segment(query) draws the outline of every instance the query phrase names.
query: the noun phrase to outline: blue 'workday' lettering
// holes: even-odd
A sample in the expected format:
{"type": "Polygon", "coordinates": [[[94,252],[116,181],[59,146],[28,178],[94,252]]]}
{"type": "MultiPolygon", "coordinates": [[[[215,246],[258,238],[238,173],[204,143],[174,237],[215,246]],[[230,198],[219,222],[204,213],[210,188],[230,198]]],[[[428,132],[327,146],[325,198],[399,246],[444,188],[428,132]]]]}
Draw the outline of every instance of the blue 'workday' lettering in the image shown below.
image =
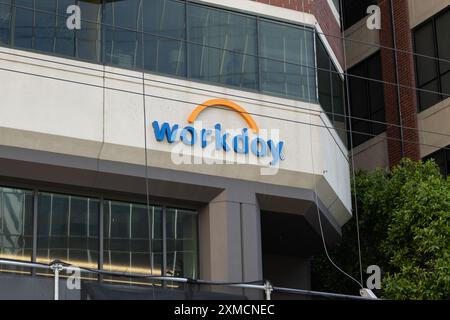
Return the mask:
{"type": "Polygon", "coordinates": [[[159,122],[158,121],[154,121],[152,125],[153,125],[156,140],[161,143],[164,139],[165,136],[167,140],[170,144],[171,143],[175,142],[176,138],[176,134],[178,130],[179,126],[175,125],[171,128],[169,124],[167,123],[163,123],[162,127],[159,126],[159,122]]]}
{"type": "Polygon", "coordinates": [[[230,140],[230,146],[228,143],[229,133],[222,133],[222,128],[220,124],[216,124],[214,128],[214,140],[209,139],[213,134],[213,130],[202,129],[199,135],[195,128],[191,126],[186,126],[178,136],[179,126],[176,124],[171,127],[168,123],[163,123],[161,127],[158,121],[153,121],[153,127],[156,140],[160,142],[167,140],[167,142],[172,143],[179,140],[185,144],[191,146],[195,144],[200,140],[202,148],[206,148],[210,143],[214,143],[216,150],[222,150],[229,153],[232,149],[235,153],[242,154],[248,154],[251,152],[258,157],[263,157],[272,156],[272,161],[269,163],[273,166],[278,164],[283,158],[283,154],[284,142],[281,141],[277,143],[272,140],[265,141],[264,139],[258,136],[250,142],[249,137],[248,129],[244,128],[241,134],[236,135],[233,139],[230,140]]]}

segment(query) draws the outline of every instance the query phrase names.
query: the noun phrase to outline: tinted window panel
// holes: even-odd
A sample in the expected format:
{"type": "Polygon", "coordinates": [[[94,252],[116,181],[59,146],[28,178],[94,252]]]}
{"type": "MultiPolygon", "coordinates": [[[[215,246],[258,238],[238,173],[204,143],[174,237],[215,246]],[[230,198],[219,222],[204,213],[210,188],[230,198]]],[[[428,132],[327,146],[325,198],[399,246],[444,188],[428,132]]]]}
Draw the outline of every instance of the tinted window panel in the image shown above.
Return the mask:
{"type": "Polygon", "coordinates": [[[421,87],[419,92],[419,96],[420,110],[424,110],[429,107],[437,103],[441,100],[441,96],[433,92],[439,92],[439,87],[438,80],[435,80],[421,87]]]}
{"type": "Polygon", "coordinates": [[[313,33],[308,29],[270,22],[261,19],[259,28],[260,40],[260,51],[261,87],[262,91],[270,92],[298,98],[310,101],[317,101],[314,66],[315,68],[314,56],[313,33]]]}
{"type": "Polygon", "coordinates": [[[101,5],[87,1],[80,1],[79,5],[82,13],[82,29],[76,31],[77,43],[77,54],[79,58],[95,62],[100,62],[101,42],[101,31],[100,27],[101,19],[101,5]]]}
{"type": "Polygon", "coordinates": [[[33,1],[31,0],[16,0],[15,17],[14,43],[14,45],[21,48],[27,48],[31,49],[33,46],[33,13],[32,9],[33,1]],[[21,8],[26,7],[28,8],[21,8]]]}
{"type": "Polygon", "coordinates": [[[156,0],[154,1],[144,1],[144,13],[145,51],[145,69],[153,71],[180,76],[186,76],[185,45],[185,36],[186,32],[185,27],[185,3],[177,1],[167,0],[156,0]]]}
{"type": "Polygon", "coordinates": [[[10,35],[11,31],[10,27],[11,21],[11,0],[7,1],[2,2],[6,4],[0,4],[0,45],[8,45],[10,42],[10,35]]]}
{"type": "MultiPolygon", "coordinates": [[[[30,261],[32,250],[32,229],[33,221],[32,217],[33,199],[33,193],[29,191],[14,189],[0,187],[0,258],[21,260],[30,261]]],[[[0,265],[0,270],[20,270],[20,268],[14,267],[9,267],[0,265]]]]}
{"type": "Polygon", "coordinates": [[[188,53],[189,59],[189,75],[193,78],[253,89],[258,89],[257,74],[257,51],[256,18],[195,5],[188,5],[189,37],[188,53]]]}
{"type": "Polygon", "coordinates": [[[142,35],[138,31],[142,30],[141,21],[140,0],[124,0],[126,1],[110,2],[105,4],[106,41],[105,56],[106,62],[115,65],[127,68],[142,68],[141,51],[142,35]]]}
{"type": "MultiPolygon", "coordinates": [[[[450,11],[447,12],[439,16],[436,20],[436,33],[438,50],[438,54],[439,58],[450,61],[450,32],[449,34],[450,26],[450,11]]],[[[440,62],[440,73],[443,74],[450,70],[450,62],[440,62]]]]}
{"type": "Polygon", "coordinates": [[[414,35],[415,39],[415,43],[416,53],[427,57],[420,56],[416,56],[417,65],[418,73],[417,77],[418,79],[418,85],[421,86],[436,78],[437,76],[437,66],[435,58],[427,58],[430,57],[435,57],[436,55],[433,39],[434,39],[433,27],[432,23],[428,23],[416,31],[414,35]]]}
{"type": "Polygon", "coordinates": [[[196,271],[197,269],[198,254],[197,243],[197,213],[193,211],[174,209],[167,209],[166,213],[167,229],[167,275],[174,276],[185,276],[193,278],[198,278],[196,271]]]}
{"type": "Polygon", "coordinates": [[[115,271],[161,275],[162,267],[162,208],[156,207],[131,203],[107,201],[104,204],[105,219],[104,222],[104,267],[106,270],[115,271]]]}
{"type": "Polygon", "coordinates": [[[97,199],[49,193],[39,193],[38,198],[38,232],[37,261],[47,263],[57,259],[77,265],[92,268],[97,268],[98,264],[98,248],[99,208],[97,199]]]}

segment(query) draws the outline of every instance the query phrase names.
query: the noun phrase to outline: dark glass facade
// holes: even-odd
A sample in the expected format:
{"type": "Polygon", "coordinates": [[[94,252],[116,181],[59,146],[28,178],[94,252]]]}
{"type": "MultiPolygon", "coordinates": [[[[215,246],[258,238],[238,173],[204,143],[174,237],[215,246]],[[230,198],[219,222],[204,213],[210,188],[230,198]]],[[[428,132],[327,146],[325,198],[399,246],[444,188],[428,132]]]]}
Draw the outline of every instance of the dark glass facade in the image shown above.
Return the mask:
{"type": "Polygon", "coordinates": [[[11,0],[0,3],[0,45],[46,53],[114,66],[146,71],[249,90],[289,98],[313,102],[319,101],[317,84],[315,42],[315,36],[312,28],[270,20],[260,17],[179,0],[154,0],[150,1],[134,0],[110,1],[76,0],[11,0]],[[81,30],[70,30],[66,27],[67,7],[74,3],[81,7],[81,30]]]}
{"type": "Polygon", "coordinates": [[[323,44],[318,37],[316,41],[317,47],[318,84],[319,102],[331,121],[338,131],[341,137],[346,137],[346,113],[344,103],[344,92],[343,79],[330,58],[329,57],[323,44]]]}
{"type": "Polygon", "coordinates": [[[381,57],[379,52],[378,52],[348,70],[349,98],[353,136],[353,146],[355,147],[381,133],[386,130],[385,119],[384,86],[381,81],[382,77],[381,70],[381,57]]]}
{"type": "Polygon", "coordinates": [[[447,98],[450,94],[450,61],[450,37],[448,31],[450,27],[450,10],[447,9],[415,28],[413,34],[414,43],[416,68],[416,74],[418,93],[419,111],[422,111],[447,98]]]}
{"type": "MultiPolygon", "coordinates": [[[[19,260],[30,261],[32,256],[33,240],[33,193],[29,191],[10,188],[6,188],[0,187],[0,257],[19,260]]],[[[1,265],[0,270],[7,270],[12,268],[1,265]]]]}
{"type": "MultiPolygon", "coordinates": [[[[196,278],[198,274],[198,211],[184,209],[135,203],[95,198],[64,194],[34,191],[14,188],[0,187],[0,258],[31,261],[35,255],[35,261],[47,264],[55,260],[60,260],[77,266],[110,271],[196,278]],[[99,224],[103,213],[103,225],[99,224]],[[35,253],[32,246],[36,242],[35,253]],[[35,230],[37,237],[32,236],[35,230]]],[[[9,270],[20,271],[20,269],[1,266],[0,270],[9,270]]]]}

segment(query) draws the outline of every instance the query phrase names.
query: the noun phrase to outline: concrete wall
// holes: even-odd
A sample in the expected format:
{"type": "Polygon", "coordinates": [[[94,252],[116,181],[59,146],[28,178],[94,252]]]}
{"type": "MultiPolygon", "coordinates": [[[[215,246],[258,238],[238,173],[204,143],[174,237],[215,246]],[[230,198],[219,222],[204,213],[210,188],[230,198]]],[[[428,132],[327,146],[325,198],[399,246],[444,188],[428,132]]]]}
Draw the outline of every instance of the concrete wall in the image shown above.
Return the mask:
{"type": "Polygon", "coordinates": [[[420,24],[440,11],[449,5],[450,5],[450,0],[408,0],[409,2],[410,27],[413,28],[420,24]]]}
{"type": "MultiPolygon", "coordinates": [[[[312,189],[318,182],[320,198],[330,209],[341,224],[349,220],[351,211],[349,169],[346,149],[335,130],[330,130],[331,124],[319,105],[290,100],[147,74],[145,83],[146,101],[146,117],[144,121],[141,73],[107,67],[105,75],[105,88],[103,88],[103,75],[101,67],[80,62],[28,53],[25,58],[20,50],[2,49],[10,54],[0,54],[0,62],[3,69],[0,73],[2,103],[0,107],[0,145],[7,146],[141,165],[145,164],[145,142],[148,148],[148,164],[155,167],[288,186],[312,189]],[[252,115],[261,129],[275,130],[276,140],[285,141],[285,158],[274,175],[261,175],[261,168],[267,168],[269,158],[262,161],[254,156],[247,158],[241,155],[230,160],[236,165],[208,164],[177,164],[172,160],[174,145],[156,141],[151,124],[154,120],[183,126],[188,125],[187,118],[197,105],[214,98],[228,98],[240,105],[252,115]],[[39,58],[44,58],[52,62],[44,62],[39,58]]],[[[213,128],[219,121],[224,128],[235,129],[243,128],[247,125],[238,113],[227,110],[211,109],[202,113],[200,119],[206,128],[213,128]]],[[[194,151],[196,157],[215,161],[225,155],[217,153],[211,158],[200,149],[194,151]]]]}
{"type": "Polygon", "coordinates": [[[379,30],[371,30],[367,28],[366,21],[366,17],[349,28],[344,32],[346,49],[346,63],[347,69],[352,67],[378,51],[380,43],[379,40],[379,30]]]}
{"type": "Polygon", "coordinates": [[[385,132],[373,138],[358,146],[353,149],[353,156],[354,164],[356,169],[367,170],[373,170],[379,168],[385,169],[389,169],[388,146],[386,133],[385,132]]]}
{"type": "Polygon", "coordinates": [[[419,126],[420,132],[421,154],[422,158],[444,147],[450,146],[450,98],[448,98],[418,114],[419,126]]]}

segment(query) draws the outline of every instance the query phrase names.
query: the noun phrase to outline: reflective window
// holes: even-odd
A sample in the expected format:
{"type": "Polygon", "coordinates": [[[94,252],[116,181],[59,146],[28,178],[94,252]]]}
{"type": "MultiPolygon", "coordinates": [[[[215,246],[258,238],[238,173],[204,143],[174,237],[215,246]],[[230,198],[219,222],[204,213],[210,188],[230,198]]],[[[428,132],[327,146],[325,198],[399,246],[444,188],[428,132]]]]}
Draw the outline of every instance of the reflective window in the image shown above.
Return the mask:
{"type": "Polygon", "coordinates": [[[256,18],[226,11],[195,5],[188,5],[188,38],[189,76],[196,79],[252,89],[258,89],[258,81],[257,70],[258,66],[257,53],[256,18]]]}
{"type": "Polygon", "coordinates": [[[142,45],[142,27],[141,23],[142,13],[141,0],[125,0],[123,1],[106,2],[104,12],[105,16],[104,19],[106,38],[105,57],[106,63],[128,68],[135,68],[142,69],[142,45]]]}
{"type": "Polygon", "coordinates": [[[12,0],[7,0],[9,1],[2,1],[2,4],[0,4],[0,45],[7,45],[10,43],[11,23],[11,9],[10,5],[12,0]]]}
{"type": "MultiPolygon", "coordinates": [[[[66,10],[68,6],[74,4],[75,0],[58,0],[58,6],[56,18],[55,37],[55,53],[61,55],[71,56],[76,57],[76,43],[75,32],[67,28],[66,23],[66,10]]],[[[81,19],[84,19],[83,15],[81,19]]],[[[83,20],[82,22],[82,28],[83,26],[83,20]]]]}
{"type": "Polygon", "coordinates": [[[82,13],[82,29],[76,31],[76,47],[77,49],[76,56],[82,59],[96,62],[100,62],[101,42],[101,5],[98,4],[99,1],[79,1],[79,5],[82,13]]]}
{"type": "Polygon", "coordinates": [[[25,48],[75,57],[94,62],[100,62],[101,42],[101,30],[100,26],[101,20],[101,4],[97,2],[88,0],[83,1],[67,0],[16,0],[14,9],[15,15],[14,19],[15,23],[14,34],[14,46],[21,48],[25,48]],[[81,30],[69,30],[66,25],[66,20],[68,16],[66,12],[67,8],[70,4],[79,4],[82,13],[81,30]]]}
{"type": "Polygon", "coordinates": [[[261,90],[265,92],[279,94],[285,96],[297,98],[309,101],[316,101],[316,87],[314,43],[313,31],[307,28],[297,27],[276,23],[266,20],[261,20],[259,25],[260,47],[261,90]]]}
{"type": "Polygon", "coordinates": [[[328,55],[326,50],[323,44],[319,38],[316,39],[317,61],[318,87],[319,101],[322,107],[335,127],[342,140],[346,143],[347,138],[346,125],[346,114],[344,106],[343,87],[343,79],[338,72],[332,61],[328,55]]]}
{"type": "MultiPolygon", "coordinates": [[[[33,193],[30,191],[0,187],[0,257],[8,259],[25,260],[31,261],[32,249],[33,201],[33,193]]],[[[0,270],[10,269],[11,268],[0,265],[0,270]]]]}
{"type": "Polygon", "coordinates": [[[447,29],[450,28],[450,9],[437,15],[414,30],[414,42],[415,52],[416,67],[417,87],[422,90],[418,92],[419,110],[424,110],[447,98],[450,93],[450,63],[446,61],[450,60],[450,36],[447,29]],[[437,60],[442,59],[442,61],[437,60]]]}
{"type": "Polygon", "coordinates": [[[185,2],[170,0],[154,0],[152,1],[144,1],[144,20],[145,68],[148,70],[168,74],[180,76],[186,76],[186,56],[185,37],[186,33],[185,10],[185,2]]]}
{"type": "Polygon", "coordinates": [[[166,210],[167,257],[167,275],[172,276],[186,276],[194,279],[198,277],[197,272],[198,255],[197,240],[197,212],[193,211],[174,209],[168,209],[166,210]]]}
{"type": "Polygon", "coordinates": [[[98,256],[99,240],[98,236],[99,212],[99,204],[98,200],[89,198],[49,193],[39,193],[38,198],[38,217],[37,262],[48,263],[57,259],[77,265],[92,268],[98,268],[98,256]]]}
{"type": "Polygon", "coordinates": [[[139,273],[158,275],[162,275],[163,263],[163,239],[162,208],[138,204],[112,201],[106,201],[104,205],[104,269],[111,271],[139,273]]]}
{"type": "MultiPolygon", "coordinates": [[[[318,102],[316,80],[314,30],[308,27],[284,23],[249,15],[180,0],[114,0],[108,1],[86,0],[6,0],[0,3],[0,45],[10,45],[14,47],[48,53],[135,70],[142,70],[192,79],[312,102],[318,102]],[[81,7],[81,30],[69,30],[66,25],[68,7],[74,3],[81,7]]],[[[440,48],[444,55],[447,49],[440,48]]]]}
{"type": "Polygon", "coordinates": [[[16,7],[14,7],[15,16],[14,19],[15,23],[14,34],[14,46],[21,48],[33,48],[33,20],[34,16],[33,7],[33,0],[16,0],[15,3],[16,7]]]}
{"type": "Polygon", "coordinates": [[[386,130],[385,121],[384,94],[383,82],[380,82],[382,76],[381,71],[381,58],[379,53],[368,58],[357,65],[349,69],[349,98],[352,121],[353,143],[354,147],[370,139],[386,130]]]}

